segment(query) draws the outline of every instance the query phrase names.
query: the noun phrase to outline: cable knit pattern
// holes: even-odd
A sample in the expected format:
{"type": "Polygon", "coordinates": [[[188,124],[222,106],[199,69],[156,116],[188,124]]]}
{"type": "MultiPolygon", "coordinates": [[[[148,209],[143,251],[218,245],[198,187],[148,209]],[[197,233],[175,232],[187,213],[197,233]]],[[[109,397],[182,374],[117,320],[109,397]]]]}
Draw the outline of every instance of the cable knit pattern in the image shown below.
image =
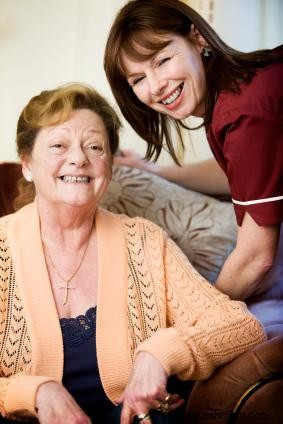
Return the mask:
{"type": "MultiPolygon", "coordinates": [[[[243,303],[231,300],[205,281],[193,268],[186,257],[162,229],[144,218],[130,218],[98,209],[96,216],[96,225],[98,241],[100,278],[97,306],[97,348],[99,369],[106,394],[113,401],[120,395],[127,381],[135,354],[142,349],[150,352],[158,358],[169,374],[176,374],[183,379],[194,379],[207,378],[217,366],[227,362],[265,339],[261,324],[249,313],[243,303]],[[113,254],[109,254],[109,245],[113,250],[113,254]]],[[[39,222],[35,219],[37,211],[35,204],[24,207],[15,214],[0,219],[0,340],[1,344],[0,413],[5,415],[18,410],[25,410],[35,415],[34,401],[36,390],[42,382],[62,379],[63,361],[63,349],[59,321],[51,291],[39,234],[39,222]],[[27,243],[26,255],[31,255],[33,267],[21,264],[23,249],[27,243]],[[38,338],[42,332],[44,336],[39,343],[38,338]]]]}

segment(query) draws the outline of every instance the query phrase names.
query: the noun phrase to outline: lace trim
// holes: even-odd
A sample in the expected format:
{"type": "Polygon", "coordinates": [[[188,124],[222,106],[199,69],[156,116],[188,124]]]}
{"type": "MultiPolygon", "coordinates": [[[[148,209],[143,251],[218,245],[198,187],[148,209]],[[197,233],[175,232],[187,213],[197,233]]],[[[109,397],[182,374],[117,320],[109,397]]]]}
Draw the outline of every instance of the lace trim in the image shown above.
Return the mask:
{"type": "Polygon", "coordinates": [[[64,346],[78,346],[83,344],[86,340],[90,338],[95,334],[96,330],[96,307],[91,307],[86,311],[85,315],[80,315],[75,318],[61,318],[60,323],[63,339],[64,346]]]}

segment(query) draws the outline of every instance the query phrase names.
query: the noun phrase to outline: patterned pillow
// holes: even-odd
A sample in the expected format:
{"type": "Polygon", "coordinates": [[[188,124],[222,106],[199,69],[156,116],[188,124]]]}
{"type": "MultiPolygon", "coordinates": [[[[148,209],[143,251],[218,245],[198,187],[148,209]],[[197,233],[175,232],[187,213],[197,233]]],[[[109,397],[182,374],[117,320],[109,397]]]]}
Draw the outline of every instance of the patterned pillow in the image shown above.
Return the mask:
{"type": "Polygon", "coordinates": [[[212,197],[188,190],[155,175],[133,168],[113,166],[113,179],[102,201],[102,206],[115,213],[123,213],[129,216],[141,216],[153,221],[164,229],[189,258],[191,262],[201,274],[211,282],[215,281],[223,263],[235,245],[237,228],[232,204],[228,202],[223,202],[212,197]]]}

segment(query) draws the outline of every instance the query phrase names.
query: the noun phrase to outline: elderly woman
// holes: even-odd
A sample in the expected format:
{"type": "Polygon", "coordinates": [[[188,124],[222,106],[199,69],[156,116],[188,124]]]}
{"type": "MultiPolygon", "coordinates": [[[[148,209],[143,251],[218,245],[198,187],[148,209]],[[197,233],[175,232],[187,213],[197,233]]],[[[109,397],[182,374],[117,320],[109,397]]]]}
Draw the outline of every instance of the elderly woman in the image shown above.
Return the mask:
{"type": "Polygon", "coordinates": [[[111,179],[112,158],[118,147],[119,119],[107,102],[93,88],[80,84],[69,84],[50,91],[45,91],[31,99],[20,116],[17,131],[18,151],[26,184],[22,197],[24,204],[35,196],[35,201],[0,219],[0,278],[1,286],[0,307],[1,367],[0,390],[0,410],[2,417],[37,417],[40,423],[133,423],[181,423],[185,381],[208,378],[217,367],[266,339],[261,325],[247,310],[243,303],[231,300],[204,280],[192,267],[180,250],[158,226],[144,219],[115,215],[100,208],[99,203],[111,179]]]}

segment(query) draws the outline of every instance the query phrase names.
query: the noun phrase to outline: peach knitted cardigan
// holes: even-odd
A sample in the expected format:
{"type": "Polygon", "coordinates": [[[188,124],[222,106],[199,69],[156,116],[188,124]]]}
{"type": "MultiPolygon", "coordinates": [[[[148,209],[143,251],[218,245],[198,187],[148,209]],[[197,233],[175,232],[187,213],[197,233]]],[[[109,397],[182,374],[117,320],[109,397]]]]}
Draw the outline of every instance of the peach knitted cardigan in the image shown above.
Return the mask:
{"type": "MultiPolygon", "coordinates": [[[[247,310],[244,303],[231,300],[205,281],[193,268],[180,250],[158,226],[142,218],[131,218],[114,214],[99,208],[95,217],[99,257],[99,275],[97,309],[97,352],[100,375],[106,393],[113,402],[121,394],[127,382],[135,353],[141,350],[145,350],[155,355],[170,375],[176,374],[182,379],[206,379],[217,366],[229,361],[244,351],[266,339],[261,325],[247,310]]],[[[59,321],[50,284],[40,237],[39,219],[35,203],[26,206],[16,213],[0,219],[0,339],[1,343],[0,388],[0,413],[4,416],[17,411],[25,411],[36,416],[35,403],[36,390],[43,382],[51,380],[61,382],[63,370],[63,345],[59,321]]]]}

